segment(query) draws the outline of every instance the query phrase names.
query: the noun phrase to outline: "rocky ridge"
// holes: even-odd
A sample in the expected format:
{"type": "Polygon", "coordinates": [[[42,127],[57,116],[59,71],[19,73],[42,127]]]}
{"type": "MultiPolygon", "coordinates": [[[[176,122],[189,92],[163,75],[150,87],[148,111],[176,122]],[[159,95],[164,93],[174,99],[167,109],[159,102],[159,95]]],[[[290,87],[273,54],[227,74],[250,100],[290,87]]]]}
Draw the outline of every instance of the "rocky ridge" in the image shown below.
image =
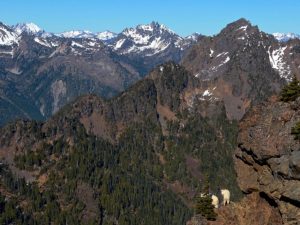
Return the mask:
{"type": "Polygon", "coordinates": [[[208,87],[202,91],[202,96],[206,98],[217,99],[221,99],[224,101],[228,117],[234,119],[241,119],[245,113],[251,106],[263,101],[266,97],[278,92],[284,83],[289,82],[293,74],[299,77],[299,62],[300,56],[297,52],[300,41],[295,40],[285,43],[279,43],[274,37],[259,30],[257,26],[253,26],[250,22],[244,19],[241,19],[230,24],[225,28],[216,36],[203,38],[199,43],[192,47],[182,60],[181,64],[185,66],[192,74],[200,80],[203,85],[208,87]]]}

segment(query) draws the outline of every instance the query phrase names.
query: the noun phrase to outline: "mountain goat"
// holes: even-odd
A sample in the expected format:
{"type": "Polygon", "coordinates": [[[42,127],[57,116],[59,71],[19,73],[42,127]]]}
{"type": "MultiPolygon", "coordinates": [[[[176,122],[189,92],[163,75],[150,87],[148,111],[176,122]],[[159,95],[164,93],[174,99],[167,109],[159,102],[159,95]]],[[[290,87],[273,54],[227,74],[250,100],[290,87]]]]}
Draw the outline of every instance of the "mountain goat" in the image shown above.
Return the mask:
{"type": "Polygon", "coordinates": [[[225,207],[225,205],[230,203],[230,191],[227,189],[221,189],[221,193],[223,197],[223,204],[225,207]]]}
{"type": "Polygon", "coordinates": [[[212,200],[212,205],[216,208],[218,208],[219,204],[219,200],[217,196],[215,195],[213,195],[211,196],[212,200]]]}
{"type": "MultiPolygon", "coordinates": [[[[217,196],[213,194],[211,196],[212,201],[212,205],[216,208],[220,207],[219,206],[219,200],[217,196]]],[[[200,197],[204,197],[207,195],[203,193],[202,194],[201,192],[200,197]]]]}

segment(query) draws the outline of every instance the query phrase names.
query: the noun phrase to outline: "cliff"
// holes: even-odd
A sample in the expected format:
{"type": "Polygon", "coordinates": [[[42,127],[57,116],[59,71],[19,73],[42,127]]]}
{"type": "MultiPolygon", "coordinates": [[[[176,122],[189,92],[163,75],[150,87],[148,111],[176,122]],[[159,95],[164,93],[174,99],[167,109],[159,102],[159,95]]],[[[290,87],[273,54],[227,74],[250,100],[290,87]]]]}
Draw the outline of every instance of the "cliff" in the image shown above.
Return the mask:
{"type": "Polygon", "coordinates": [[[268,201],[271,206],[278,209],[282,217],[284,224],[297,224],[300,220],[300,169],[300,160],[299,141],[294,139],[291,133],[291,129],[300,119],[300,101],[299,97],[295,102],[288,103],[280,102],[274,96],[266,103],[256,107],[251,111],[240,124],[240,130],[238,140],[239,145],[235,153],[235,164],[239,185],[243,192],[248,194],[253,193],[260,193],[261,196],[268,201]]]}
{"type": "Polygon", "coordinates": [[[291,130],[300,119],[300,97],[293,102],[280,102],[277,97],[273,96],[267,101],[251,109],[245,116],[239,125],[238,146],[235,151],[234,156],[234,161],[238,184],[245,195],[241,201],[237,202],[233,202],[228,206],[222,206],[216,210],[218,216],[216,221],[206,221],[202,218],[196,216],[186,224],[193,225],[205,224],[216,225],[229,225],[233,224],[246,225],[258,225],[275,224],[294,225],[299,224],[300,218],[300,142],[291,134],[291,130]]]}

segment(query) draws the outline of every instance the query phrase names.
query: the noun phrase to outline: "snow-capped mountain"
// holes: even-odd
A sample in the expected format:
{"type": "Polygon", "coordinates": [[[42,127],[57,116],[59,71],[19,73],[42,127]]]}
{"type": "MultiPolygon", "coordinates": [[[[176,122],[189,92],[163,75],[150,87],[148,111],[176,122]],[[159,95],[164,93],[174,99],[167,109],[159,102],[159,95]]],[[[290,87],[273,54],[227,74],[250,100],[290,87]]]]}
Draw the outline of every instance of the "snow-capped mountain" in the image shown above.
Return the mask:
{"type": "Polygon", "coordinates": [[[143,70],[141,71],[142,75],[146,75],[153,67],[163,62],[170,61],[179,62],[184,54],[192,45],[196,43],[196,40],[190,39],[186,39],[181,37],[173,31],[162,24],[155,22],[151,22],[153,23],[143,25],[139,25],[133,28],[126,28],[113,39],[108,45],[111,49],[119,55],[126,58],[130,60],[136,64],[143,67],[143,70]]]}
{"type": "Polygon", "coordinates": [[[16,33],[20,35],[20,34],[24,32],[33,34],[37,34],[43,31],[42,30],[39,26],[38,26],[35,24],[31,22],[32,23],[19,23],[13,26],[12,27],[16,33]]]}
{"type": "Polygon", "coordinates": [[[117,34],[113,32],[109,31],[103,31],[105,32],[100,32],[96,33],[96,38],[97,38],[103,41],[107,41],[111,40],[117,36],[117,34]]]}
{"type": "Polygon", "coordinates": [[[72,31],[68,31],[61,33],[56,34],[56,36],[67,38],[94,38],[95,36],[95,34],[90,31],[84,30],[85,31],[78,30],[74,30],[72,31]]]}
{"type": "Polygon", "coordinates": [[[134,28],[127,28],[122,31],[116,38],[112,44],[114,50],[121,54],[126,54],[143,53],[147,56],[155,55],[171,47],[181,49],[184,42],[184,39],[171,30],[165,26],[156,22],[151,23],[146,25],[139,25],[134,28]]]}
{"type": "Polygon", "coordinates": [[[199,37],[204,36],[196,32],[190,35],[185,37],[186,41],[187,40],[197,41],[199,37]]]}
{"type": "Polygon", "coordinates": [[[115,33],[110,31],[98,32],[93,32],[86,30],[76,30],[68,31],[60,33],[52,33],[44,31],[44,30],[37,25],[31,22],[29,23],[19,23],[15,25],[11,26],[12,30],[19,36],[23,33],[28,33],[26,34],[34,35],[40,37],[47,38],[57,36],[55,37],[72,38],[95,38],[103,41],[106,42],[116,37],[118,35],[115,33]]]}
{"type": "Polygon", "coordinates": [[[19,38],[17,33],[12,29],[4,24],[0,22],[0,46],[9,46],[18,43],[19,38]]]}
{"type": "Polygon", "coordinates": [[[94,38],[99,39],[103,41],[107,41],[112,39],[116,37],[118,35],[113,32],[109,31],[99,32],[94,33],[90,31],[86,30],[83,31],[79,30],[72,30],[74,31],[69,31],[61,33],[56,34],[56,36],[67,38],[94,38]]]}
{"type": "Polygon", "coordinates": [[[36,36],[46,38],[50,37],[54,37],[55,35],[52,33],[47,32],[45,31],[37,25],[31,22],[29,23],[19,23],[15,25],[11,26],[11,27],[15,32],[16,34],[20,36],[22,33],[26,33],[27,34],[36,36]]]}
{"type": "Polygon", "coordinates": [[[283,42],[289,41],[291,39],[300,39],[300,35],[299,34],[291,33],[273,33],[273,35],[278,41],[283,42]]]}

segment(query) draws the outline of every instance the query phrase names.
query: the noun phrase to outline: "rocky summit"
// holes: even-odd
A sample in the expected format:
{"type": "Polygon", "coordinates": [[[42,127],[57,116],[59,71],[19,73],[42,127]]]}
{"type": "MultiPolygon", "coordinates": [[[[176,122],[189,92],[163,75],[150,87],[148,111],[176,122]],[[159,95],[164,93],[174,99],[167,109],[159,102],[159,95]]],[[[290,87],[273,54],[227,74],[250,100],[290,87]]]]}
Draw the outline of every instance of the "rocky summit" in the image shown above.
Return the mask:
{"type": "Polygon", "coordinates": [[[293,75],[299,76],[299,55],[296,50],[300,43],[298,39],[290,42],[280,43],[273,36],[260,31],[258,27],[253,25],[248,21],[243,18],[228,25],[217,35],[213,37],[205,37],[190,49],[183,59],[181,63],[186,68],[196,77],[202,82],[202,86],[206,86],[201,95],[213,99],[222,99],[225,104],[227,116],[232,119],[241,119],[250,107],[264,100],[266,97],[278,92],[284,83],[291,80],[293,75]]]}

